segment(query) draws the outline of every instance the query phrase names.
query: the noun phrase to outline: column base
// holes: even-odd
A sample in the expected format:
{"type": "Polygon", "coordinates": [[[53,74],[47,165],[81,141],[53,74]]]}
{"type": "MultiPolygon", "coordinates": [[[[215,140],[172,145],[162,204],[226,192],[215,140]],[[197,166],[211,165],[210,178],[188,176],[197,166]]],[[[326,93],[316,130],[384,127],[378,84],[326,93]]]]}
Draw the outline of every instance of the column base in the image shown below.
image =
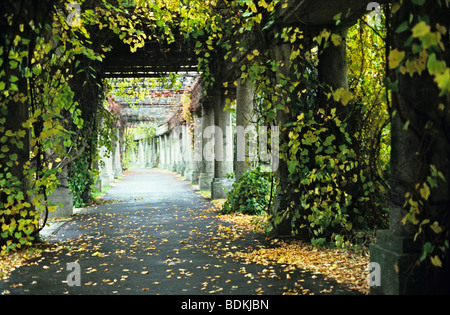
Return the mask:
{"type": "Polygon", "coordinates": [[[186,166],[183,164],[181,164],[178,169],[178,173],[182,176],[185,176],[186,170],[186,166]]]}
{"type": "Polygon", "coordinates": [[[282,203],[286,200],[283,193],[279,192],[274,196],[272,205],[270,207],[270,214],[272,218],[271,221],[272,229],[271,233],[275,236],[280,237],[289,237],[293,235],[292,230],[292,223],[289,217],[284,217],[286,218],[279,219],[277,215],[283,208],[286,209],[282,203]]]}
{"type": "Polygon", "coordinates": [[[213,173],[201,173],[199,176],[199,186],[200,190],[211,190],[211,184],[214,176],[213,173]]]}
{"type": "Polygon", "coordinates": [[[216,199],[223,199],[227,198],[228,191],[230,191],[234,182],[234,179],[220,178],[214,178],[211,184],[211,199],[215,200],[216,199]]]}
{"type": "Polygon", "coordinates": [[[200,173],[197,171],[190,171],[187,173],[187,177],[189,177],[189,179],[193,185],[198,185],[199,183],[199,179],[200,173]]]}
{"type": "Polygon", "coordinates": [[[56,205],[62,204],[63,206],[62,208],[58,207],[54,212],[49,212],[48,219],[63,217],[63,218],[70,217],[73,213],[73,195],[68,187],[57,187],[52,194],[48,196],[48,200],[52,202],[56,205]]]}
{"type": "Polygon", "coordinates": [[[370,261],[373,263],[378,263],[380,267],[379,274],[379,287],[375,281],[370,290],[370,294],[387,295],[422,294],[428,293],[428,287],[426,282],[424,266],[418,263],[418,259],[420,252],[416,242],[415,244],[412,237],[402,237],[394,234],[389,230],[379,230],[377,233],[377,242],[370,245],[370,261]]]}

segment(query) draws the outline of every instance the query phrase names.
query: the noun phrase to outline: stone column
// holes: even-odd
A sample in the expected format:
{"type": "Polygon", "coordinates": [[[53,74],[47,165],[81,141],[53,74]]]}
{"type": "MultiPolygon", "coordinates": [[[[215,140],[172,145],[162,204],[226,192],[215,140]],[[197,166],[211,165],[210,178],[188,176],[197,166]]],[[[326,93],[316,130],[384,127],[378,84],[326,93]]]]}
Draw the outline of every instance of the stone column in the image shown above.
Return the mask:
{"type": "Polygon", "coordinates": [[[140,139],[138,142],[137,161],[137,167],[145,167],[145,141],[144,139],[140,139]]]}
{"type": "Polygon", "coordinates": [[[237,149],[236,172],[236,181],[240,178],[243,173],[251,169],[255,161],[257,162],[257,151],[256,147],[257,141],[256,130],[256,126],[252,119],[254,114],[253,109],[254,89],[251,83],[247,80],[244,82],[239,78],[236,93],[236,125],[237,149]]]}
{"type": "Polygon", "coordinates": [[[153,165],[152,161],[153,159],[153,155],[154,153],[152,149],[152,145],[153,139],[146,139],[146,162],[145,167],[152,167],[153,165]]]}
{"type": "Polygon", "coordinates": [[[151,167],[156,167],[157,165],[158,155],[159,153],[157,147],[158,147],[157,142],[157,138],[155,137],[151,139],[152,153],[152,162],[151,167]]]}
{"type": "Polygon", "coordinates": [[[184,138],[183,137],[183,131],[184,125],[180,125],[175,127],[172,131],[173,139],[173,147],[174,151],[173,154],[175,163],[174,164],[173,170],[179,174],[183,176],[184,172],[184,165],[183,156],[182,156],[184,148],[183,143],[184,138]]]}
{"type": "Polygon", "coordinates": [[[193,163],[192,150],[192,137],[190,136],[189,127],[187,123],[186,124],[182,126],[182,155],[181,153],[183,166],[182,167],[182,176],[184,176],[186,180],[191,181],[192,179],[192,167],[193,163]]]}
{"type": "MultiPolygon", "coordinates": [[[[449,241],[450,195],[450,143],[448,138],[450,127],[449,96],[445,95],[437,88],[434,75],[425,70],[421,75],[402,74],[394,68],[389,75],[392,82],[398,82],[398,90],[392,91],[392,109],[396,114],[392,115],[391,130],[391,167],[389,199],[390,203],[389,230],[377,231],[376,243],[370,245],[370,261],[378,267],[378,283],[371,287],[371,293],[395,295],[400,294],[450,294],[450,265],[448,259],[448,244],[446,250],[447,259],[443,259],[441,248],[445,248],[442,244],[449,241]],[[424,251],[424,245],[428,242],[434,247],[434,251],[420,263],[419,259],[424,251]],[[429,259],[441,256],[442,267],[435,267],[429,259]],[[405,216],[414,213],[418,222],[402,221],[405,216]],[[432,173],[437,170],[441,172],[446,181],[438,176],[432,180],[432,173]],[[436,223],[441,229],[440,233],[429,226],[436,223]],[[410,197],[421,204],[412,205],[410,197]],[[423,233],[416,235],[421,228],[423,233]],[[424,193],[425,184],[429,186],[424,193]],[[424,223],[427,218],[430,222],[424,223]]],[[[434,2],[427,2],[417,6],[411,1],[404,1],[396,12],[391,14],[391,26],[393,30],[397,29],[415,13],[416,17],[423,16],[429,17],[428,25],[445,25],[449,28],[448,10],[434,2]]],[[[393,32],[391,40],[392,49],[404,51],[407,56],[415,54],[413,45],[406,44],[411,32],[393,32]]],[[[448,33],[442,43],[442,60],[450,60],[448,33]]],[[[417,24],[416,19],[411,25],[417,24]]],[[[398,0],[393,4],[400,4],[398,0]]]]}
{"type": "Polygon", "coordinates": [[[199,182],[200,190],[211,190],[211,183],[214,176],[214,108],[213,104],[205,102],[202,106],[201,133],[201,142],[202,146],[201,151],[201,172],[199,176],[199,182]]]}
{"type": "Polygon", "coordinates": [[[102,166],[101,167],[100,171],[101,187],[102,190],[105,187],[110,185],[114,180],[113,163],[112,158],[110,152],[110,156],[106,156],[106,149],[107,148],[103,147],[100,150],[100,158],[104,165],[102,166]]]}
{"type": "Polygon", "coordinates": [[[58,207],[54,212],[48,212],[48,219],[59,217],[68,217],[73,214],[73,195],[69,188],[68,183],[68,172],[67,167],[64,167],[58,175],[57,175],[60,182],[60,185],[56,188],[52,194],[48,196],[48,200],[52,202],[56,205],[61,203],[63,206],[62,208],[58,207]]]}
{"type": "Polygon", "coordinates": [[[159,136],[159,147],[160,157],[159,168],[161,169],[165,169],[166,167],[166,157],[165,142],[165,138],[164,134],[159,136]]]}
{"type": "Polygon", "coordinates": [[[121,156],[120,151],[121,153],[120,144],[120,130],[118,129],[116,130],[117,142],[116,140],[114,144],[113,159],[113,168],[114,178],[119,178],[121,177],[123,172],[122,167],[121,160],[121,156]]]}
{"type": "Polygon", "coordinates": [[[225,110],[225,97],[223,91],[219,89],[215,91],[214,117],[215,127],[214,140],[215,138],[214,153],[215,158],[214,165],[214,178],[211,187],[211,199],[225,199],[230,188],[235,179],[227,179],[227,174],[232,173],[233,171],[233,142],[231,118],[231,114],[225,110]]]}
{"type": "MultiPolygon", "coordinates": [[[[285,196],[287,187],[289,186],[288,179],[289,173],[285,159],[279,159],[279,162],[277,170],[277,175],[279,182],[279,188],[273,199],[273,203],[270,207],[270,213],[273,218],[271,222],[274,234],[281,236],[289,236],[292,234],[291,229],[291,223],[289,219],[285,219],[280,221],[274,220],[277,216],[278,212],[283,211],[289,207],[285,196]]],[[[290,77],[291,73],[290,66],[291,62],[290,60],[291,46],[289,43],[279,42],[273,48],[271,52],[273,58],[282,65],[277,69],[278,79],[279,81],[283,77],[290,77]]],[[[280,127],[288,123],[290,118],[289,115],[282,110],[277,110],[277,121],[280,127]]],[[[281,128],[280,133],[280,143],[286,142],[287,144],[289,138],[287,132],[281,128]]],[[[282,98],[287,99],[289,95],[286,95],[282,98]]]]}
{"type": "Polygon", "coordinates": [[[178,160],[179,156],[178,152],[179,146],[178,136],[175,131],[175,127],[170,133],[169,135],[171,152],[171,158],[172,162],[170,170],[174,172],[178,172],[178,160]]]}
{"type": "MultiPolygon", "coordinates": [[[[327,48],[319,50],[318,78],[320,82],[334,90],[341,88],[348,91],[348,67],[346,47],[346,36],[348,32],[348,27],[342,27],[342,28],[332,31],[342,37],[342,42],[337,47],[331,42],[329,42],[327,48]]],[[[350,106],[344,106],[339,102],[334,102],[333,105],[337,110],[337,114],[344,120],[350,111],[350,106]]],[[[330,102],[325,94],[330,91],[327,90],[319,96],[318,104],[326,104],[330,102]]]]}
{"type": "Polygon", "coordinates": [[[194,125],[193,138],[188,128],[188,133],[189,141],[191,148],[191,155],[192,159],[191,164],[191,183],[195,185],[199,184],[199,176],[201,172],[202,158],[202,143],[201,139],[202,135],[201,130],[202,129],[201,118],[195,116],[194,121],[194,125]]]}
{"type": "Polygon", "coordinates": [[[164,149],[166,153],[165,156],[165,169],[167,170],[171,170],[172,163],[172,159],[171,152],[172,152],[171,148],[171,144],[170,137],[168,133],[167,132],[164,136],[165,141],[164,142],[164,149]]]}

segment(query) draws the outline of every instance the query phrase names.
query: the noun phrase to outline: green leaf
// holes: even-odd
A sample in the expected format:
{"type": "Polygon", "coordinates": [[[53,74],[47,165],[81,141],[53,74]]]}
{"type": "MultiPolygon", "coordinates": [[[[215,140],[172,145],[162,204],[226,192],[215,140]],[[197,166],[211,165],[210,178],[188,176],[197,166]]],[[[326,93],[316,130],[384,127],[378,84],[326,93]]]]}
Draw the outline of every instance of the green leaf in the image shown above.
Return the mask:
{"type": "Polygon", "coordinates": [[[446,68],[446,63],[445,61],[437,60],[436,57],[435,53],[432,53],[429,57],[428,59],[427,66],[429,72],[434,75],[435,74],[440,74],[444,72],[446,68]]]}
{"type": "Polygon", "coordinates": [[[407,21],[404,21],[396,30],[395,32],[397,33],[401,33],[409,29],[409,25],[407,21]]]}

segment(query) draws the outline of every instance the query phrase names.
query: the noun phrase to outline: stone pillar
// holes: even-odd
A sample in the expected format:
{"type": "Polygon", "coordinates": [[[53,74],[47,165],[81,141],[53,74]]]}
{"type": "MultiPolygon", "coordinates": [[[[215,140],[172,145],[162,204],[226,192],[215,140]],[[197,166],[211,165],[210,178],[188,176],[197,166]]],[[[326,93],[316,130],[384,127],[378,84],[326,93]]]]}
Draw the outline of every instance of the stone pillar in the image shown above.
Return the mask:
{"type": "Polygon", "coordinates": [[[202,140],[201,142],[202,135],[201,131],[202,127],[201,118],[195,117],[194,120],[194,125],[193,138],[188,128],[188,133],[189,143],[191,147],[191,167],[190,171],[191,173],[190,177],[191,179],[191,183],[195,185],[199,184],[199,177],[201,172],[202,162],[202,140]]]}
{"type": "Polygon", "coordinates": [[[184,126],[180,125],[173,128],[172,132],[173,144],[173,151],[174,163],[173,170],[181,175],[183,175],[183,166],[184,164],[182,155],[183,153],[183,127],[184,126]]]}
{"type": "Polygon", "coordinates": [[[53,202],[54,205],[59,205],[60,203],[64,206],[62,208],[58,207],[54,212],[48,212],[48,219],[60,217],[68,217],[73,214],[73,195],[69,188],[68,183],[68,172],[67,167],[64,167],[58,175],[58,177],[60,184],[48,198],[49,201],[53,202]]]}
{"type": "Polygon", "coordinates": [[[112,164],[112,157],[110,156],[106,156],[106,149],[107,148],[103,147],[100,150],[100,156],[102,163],[103,161],[103,166],[101,166],[100,171],[101,189],[105,187],[110,185],[114,180],[114,176],[112,164]]]}
{"type": "Polygon", "coordinates": [[[239,78],[236,93],[236,125],[237,149],[236,172],[236,181],[240,178],[243,173],[251,169],[255,161],[257,162],[257,151],[256,146],[257,142],[256,129],[256,124],[252,120],[254,114],[253,111],[253,107],[254,89],[251,83],[247,80],[244,82],[239,78]]]}
{"type": "Polygon", "coordinates": [[[182,155],[181,153],[182,161],[182,168],[181,172],[182,176],[184,176],[186,180],[191,181],[192,179],[192,167],[193,163],[192,150],[192,137],[190,136],[189,127],[187,123],[184,125],[182,125],[182,155]]]}
{"type": "MultiPolygon", "coordinates": [[[[388,74],[392,82],[398,82],[398,88],[392,92],[392,109],[396,114],[392,115],[391,130],[391,167],[389,199],[390,203],[389,230],[377,231],[377,242],[370,245],[370,261],[379,267],[379,286],[371,286],[371,294],[450,294],[450,265],[448,259],[448,246],[444,244],[449,241],[450,205],[450,143],[448,138],[450,127],[449,97],[440,91],[436,86],[435,75],[426,70],[419,75],[402,74],[398,69],[394,69],[388,74]],[[428,242],[435,249],[420,263],[419,258],[424,252],[424,246],[428,242]],[[429,258],[440,257],[442,266],[434,267],[429,258]],[[401,221],[408,214],[414,214],[417,221],[413,223],[409,220],[401,221]],[[445,180],[438,176],[432,180],[433,174],[436,170],[441,172],[445,180]],[[436,223],[441,229],[440,233],[429,226],[436,223]],[[411,198],[417,202],[417,206],[410,204],[411,198]],[[429,185],[424,192],[425,184],[429,185]]],[[[405,21],[411,21],[411,26],[416,25],[421,16],[430,18],[426,23],[431,26],[440,25],[448,30],[450,26],[446,5],[428,1],[417,6],[413,1],[392,1],[400,7],[391,16],[391,29],[395,30],[402,26],[405,21]]],[[[392,32],[391,43],[392,50],[404,51],[406,56],[413,55],[415,46],[407,44],[411,32],[392,32]]],[[[442,41],[441,60],[450,60],[450,44],[447,31],[446,40],[442,41]]]]}
{"type": "Polygon", "coordinates": [[[121,177],[123,172],[122,167],[121,160],[121,156],[120,151],[121,153],[120,144],[120,130],[118,129],[117,128],[116,133],[117,139],[114,144],[113,159],[113,170],[114,178],[119,178],[121,177]]]}
{"type": "Polygon", "coordinates": [[[215,158],[214,165],[214,178],[211,187],[211,199],[222,199],[226,198],[228,192],[231,188],[234,179],[227,179],[227,174],[232,173],[233,171],[233,140],[231,118],[231,114],[225,110],[225,97],[223,91],[218,89],[215,93],[214,116],[215,127],[214,138],[215,143],[214,148],[214,154],[215,158]]]}
{"type": "Polygon", "coordinates": [[[214,108],[213,104],[209,103],[202,104],[201,137],[202,148],[201,149],[201,172],[199,176],[199,182],[200,190],[211,190],[211,183],[214,176],[214,108]]]}
{"type": "Polygon", "coordinates": [[[157,148],[158,148],[157,142],[157,138],[155,136],[151,141],[152,150],[151,163],[151,167],[156,167],[157,165],[158,157],[159,153],[157,148]]]}
{"type": "Polygon", "coordinates": [[[171,148],[171,144],[170,137],[168,133],[167,132],[164,136],[165,141],[164,141],[165,159],[165,169],[167,170],[171,170],[172,163],[172,159],[171,152],[172,152],[171,148]]]}
{"type": "MultiPolygon", "coordinates": [[[[270,207],[270,212],[272,219],[271,223],[273,228],[273,234],[280,236],[289,236],[292,234],[291,227],[291,223],[289,219],[285,219],[280,221],[274,220],[279,212],[284,211],[289,207],[285,196],[287,187],[289,186],[288,179],[289,173],[285,159],[279,159],[279,162],[277,170],[277,175],[279,182],[279,188],[273,199],[273,203],[270,207]]],[[[272,48],[271,54],[273,59],[282,65],[277,69],[278,79],[279,81],[283,77],[291,77],[290,63],[291,47],[289,43],[279,42],[272,48]]],[[[277,121],[279,126],[283,126],[290,121],[289,115],[282,110],[277,110],[277,121]]],[[[281,128],[280,133],[280,138],[282,142],[289,138],[287,132],[281,128]]],[[[287,99],[289,95],[286,95],[282,98],[287,99]]]]}
{"type": "Polygon", "coordinates": [[[152,162],[152,157],[154,153],[153,152],[152,147],[152,143],[153,139],[146,139],[145,145],[146,147],[146,156],[145,167],[152,167],[153,163],[152,162]]]}
{"type": "Polygon", "coordinates": [[[165,141],[165,137],[164,135],[160,135],[159,138],[159,147],[160,157],[159,168],[161,169],[165,169],[166,165],[166,158],[165,141]]]}
{"type": "Polygon", "coordinates": [[[178,172],[178,160],[179,156],[178,152],[179,146],[178,136],[175,131],[173,128],[169,135],[170,142],[171,156],[171,161],[172,161],[170,170],[174,172],[178,172]]]}
{"type": "Polygon", "coordinates": [[[145,141],[144,139],[140,139],[138,142],[137,162],[137,166],[140,167],[145,167],[145,141]]]}
{"type": "MultiPolygon", "coordinates": [[[[332,31],[342,37],[340,45],[336,46],[330,41],[325,49],[320,49],[319,53],[318,74],[319,81],[333,90],[341,88],[348,91],[348,67],[346,47],[346,36],[348,32],[348,26],[332,31]]],[[[335,102],[332,104],[337,110],[337,115],[341,117],[342,120],[346,118],[350,111],[350,106],[342,106],[341,102],[335,102]]],[[[329,90],[325,90],[319,97],[318,104],[326,104],[330,102],[325,94],[329,92],[329,90]]]]}

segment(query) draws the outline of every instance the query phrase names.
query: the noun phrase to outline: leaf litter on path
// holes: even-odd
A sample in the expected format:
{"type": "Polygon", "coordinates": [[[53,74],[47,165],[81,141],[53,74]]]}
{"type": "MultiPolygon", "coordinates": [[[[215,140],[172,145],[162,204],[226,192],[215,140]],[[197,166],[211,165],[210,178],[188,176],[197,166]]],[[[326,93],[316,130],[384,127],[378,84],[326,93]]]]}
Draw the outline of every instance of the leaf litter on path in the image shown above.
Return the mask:
{"type": "MultiPolygon", "coordinates": [[[[351,289],[365,294],[369,294],[369,287],[366,280],[369,273],[367,267],[369,263],[369,258],[367,255],[350,250],[343,250],[327,248],[317,248],[305,242],[299,240],[293,239],[286,240],[267,237],[270,242],[270,246],[266,246],[256,249],[244,251],[236,251],[230,255],[241,258],[248,263],[254,263],[268,266],[276,264],[305,270],[324,275],[329,278],[336,280],[337,283],[346,285],[351,289]]],[[[233,224],[234,227],[243,233],[251,231],[262,233],[261,229],[253,224],[257,216],[238,214],[221,215],[221,214],[216,217],[222,221],[233,224]]]]}

